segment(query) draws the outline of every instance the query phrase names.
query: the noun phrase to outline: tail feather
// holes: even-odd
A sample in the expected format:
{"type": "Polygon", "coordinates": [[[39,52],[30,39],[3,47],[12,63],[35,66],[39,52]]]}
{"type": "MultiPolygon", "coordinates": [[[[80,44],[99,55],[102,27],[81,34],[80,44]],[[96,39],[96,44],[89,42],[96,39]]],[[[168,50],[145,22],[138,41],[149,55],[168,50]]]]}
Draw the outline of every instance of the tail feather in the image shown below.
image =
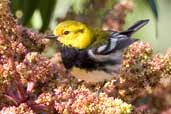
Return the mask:
{"type": "Polygon", "coordinates": [[[149,19],[144,19],[146,20],[141,20],[135,23],[135,24],[128,28],[128,31],[133,31],[134,32],[138,30],[148,23],[149,21],[149,19]]]}
{"type": "Polygon", "coordinates": [[[144,19],[146,20],[142,20],[138,21],[130,27],[125,31],[124,31],[119,34],[123,34],[128,36],[128,37],[132,35],[133,33],[137,31],[149,22],[149,19],[144,19]]]}

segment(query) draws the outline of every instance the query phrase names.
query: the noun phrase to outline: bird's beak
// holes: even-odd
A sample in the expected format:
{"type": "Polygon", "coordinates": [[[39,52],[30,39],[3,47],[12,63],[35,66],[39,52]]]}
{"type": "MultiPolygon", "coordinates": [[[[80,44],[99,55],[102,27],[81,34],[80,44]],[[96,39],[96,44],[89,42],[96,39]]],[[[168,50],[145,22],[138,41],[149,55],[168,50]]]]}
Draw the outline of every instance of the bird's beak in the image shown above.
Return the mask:
{"type": "Polygon", "coordinates": [[[52,34],[50,35],[45,36],[45,38],[50,39],[57,39],[58,37],[52,34]]]}

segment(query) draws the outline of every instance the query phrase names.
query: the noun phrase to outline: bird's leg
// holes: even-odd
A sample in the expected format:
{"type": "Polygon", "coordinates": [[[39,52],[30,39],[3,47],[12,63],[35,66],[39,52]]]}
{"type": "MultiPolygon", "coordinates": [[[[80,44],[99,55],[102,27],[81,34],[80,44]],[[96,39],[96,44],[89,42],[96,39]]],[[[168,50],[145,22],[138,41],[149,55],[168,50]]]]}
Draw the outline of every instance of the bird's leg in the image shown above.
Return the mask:
{"type": "Polygon", "coordinates": [[[96,96],[99,97],[100,94],[103,90],[104,85],[106,84],[107,80],[105,80],[101,83],[99,83],[99,87],[98,87],[96,92],[96,96]]]}
{"type": "Polygon", "coordinates": [[[83,80],[78,80],[78,85],[82,85],[85,81],[83,80]]]}

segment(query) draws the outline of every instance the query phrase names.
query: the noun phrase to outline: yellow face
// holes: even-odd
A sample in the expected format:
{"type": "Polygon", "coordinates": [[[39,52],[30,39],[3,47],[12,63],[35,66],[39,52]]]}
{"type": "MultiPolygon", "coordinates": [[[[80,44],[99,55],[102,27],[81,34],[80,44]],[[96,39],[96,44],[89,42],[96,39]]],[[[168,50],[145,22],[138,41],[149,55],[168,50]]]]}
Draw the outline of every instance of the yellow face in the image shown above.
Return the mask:
{"type": "Polygon", "coordinates": [[[85,25],[79,22],[75,21],[65,21],[63,22],[58,24],[54,31],[54,35],[58,37],[57,40],[63,44],[67,46],[71,46],[76,48],[79,49],[84,49],[88,47],[92,42],[93,39],[92,38],[89,28],[85,25]]]}

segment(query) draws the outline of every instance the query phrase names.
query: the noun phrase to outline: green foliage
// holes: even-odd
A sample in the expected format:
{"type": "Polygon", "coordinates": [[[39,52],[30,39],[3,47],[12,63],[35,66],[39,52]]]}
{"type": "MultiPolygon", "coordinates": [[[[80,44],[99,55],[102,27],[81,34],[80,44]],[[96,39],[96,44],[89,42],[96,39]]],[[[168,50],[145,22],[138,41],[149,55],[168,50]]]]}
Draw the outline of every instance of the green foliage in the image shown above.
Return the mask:
{"type": "MultiPolygon", "coordinates": [[[[40,31],[44,31],[49,27],[50,21],[51,20],[53,16],[51,15],[53,14],[55,15],[55,19],[57,17],[65,17],[67,12],[71,9],[75,14],[78,14],[83,13],[84,8],[85,4],[90,0],[76,0],[78,1],[72,0],[42,0],[44,1],[38,0],[13,0],[12,3],[12,10],[14,14],[18,17],[20,22],[24,25],[26,25],[30,27],[32,27],[34,26],[32,22],[31,24],[31,20],[33,17],[33,15],[35,11],[39,11],[41,16],[41,19],[43,23],[40,29],[40,31]],[[21,14],[19,15],[16,13],[20,12],[21,14]],[[54,13],[54,9],[56,9],[56,12],[54,13]]],[[[39,20],[34,20],[37,21],[39,20]]]]}
{"type": "MultiPolygon", "coordinates": [[[[53,0],[47,1],[49,0],[44,0],[43,2],[39,0],[13,0],[12,2],[12,6],[13,12],[17,17],[17,11],[19,11],[23,14],[22,15],[21,19],[18,20],[24,25],[30,26],[31,27],[33,26],[31,22],[31,19],[33,15],[36,10],[40,11],[42,22],[43,20],[43,24],[40,30],[43,31],[47,29],[49,25],[50,21],[50,19],[52,15],[56,1],[57,0],[53,0]]],[[[18,18],[20,18],[19,16],[18,18]]],[[[36,21],[38,21],[37,19],[36,21]]]]}
{"type": "MultiPolygon", "coordinates": [[[[19,15],[20,20],[23,25],[26,25],[31,27],[35,25],[32,25],[31,21],[30,21],[35,11],[37,10],[39,11],[41,16],[41,20],[43,21],[43,24],[41,28],[41,31],[43,31],[47,29],[51,20],[54,18],[63,18],[66,16],[67,12],[72,12],[76,15],[83,14],[87,14],[92,12],[92,10],[96,10],[97,9],[99,10],[94,12],[97,13],[94,15],[98,15],[101,19],[103,17],[107,10],[111,9],[113,4],[121,0],[108,0],[104,2],[105,1],[93,0],[49,0],[42,0],[44,1],[38,0],[12,0],[12,10],[15,15],[17,15],[17,11],[21,11],[21,18],[19,15]],[[99,9],[97,8],[101,7],[103,8],[99,9]],[[94,5],[95,5],[95,7],[91,7],[94,5]]],[[[149,0],[152,2],[146,1],[139,1],[142,3],[137,3],[140,7],[143,6],[144,3],[148,5],[149,3],[153,10],[156,16],[157,14],[158,16],[154,0],[149,0]]]]}
{"type": "Polygon", "coordinates": [[[43,31],[47,29],[49,25],[53,10],[54,10],[55,6],[56,0],[45,0],[47,1],[43,2],[40,4],[39,5],[40,14],[41,14],[43,22],[43,26],[41,27],[41,31],[43,31]]]}

